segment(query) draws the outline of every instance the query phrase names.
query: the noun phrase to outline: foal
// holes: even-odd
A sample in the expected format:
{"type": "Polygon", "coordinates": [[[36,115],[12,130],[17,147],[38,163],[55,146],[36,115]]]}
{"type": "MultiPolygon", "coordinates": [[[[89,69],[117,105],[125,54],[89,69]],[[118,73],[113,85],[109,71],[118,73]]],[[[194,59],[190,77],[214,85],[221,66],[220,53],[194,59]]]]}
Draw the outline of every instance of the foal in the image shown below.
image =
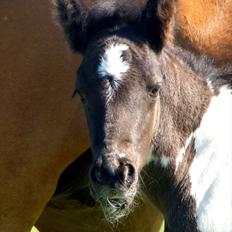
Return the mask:
{"type": "Polygon", "coordinates": [[[91,8],[87,8],[81,1],[57,0],[57,4],[61,23],[73,50],[83,53],[84,59],[78,71],[76,90],[80,95],[85,109],[91,137],[93,153],[93,160],[90,172],[90,184],[92,193],[95,199],[100,202],[107,219],[112,222],[124,216],[130,212],[136,195],[140,189],[148,196],[153,203],[159,207],[165,217],[166,231],[232,231],[232,193],[231,179],[232,103],[231,86],[232,82],[230,69],[223,71],[214,70],[205,64],[205,60],[196,58],[187,52],[170,44],[168,39],[173,35],[175,6],[173,1],[150,1],[146,4],[142,1],[101,1],[91,8]],[[140,187],[139,176],[143,178],[143,185],[140,187]]]}

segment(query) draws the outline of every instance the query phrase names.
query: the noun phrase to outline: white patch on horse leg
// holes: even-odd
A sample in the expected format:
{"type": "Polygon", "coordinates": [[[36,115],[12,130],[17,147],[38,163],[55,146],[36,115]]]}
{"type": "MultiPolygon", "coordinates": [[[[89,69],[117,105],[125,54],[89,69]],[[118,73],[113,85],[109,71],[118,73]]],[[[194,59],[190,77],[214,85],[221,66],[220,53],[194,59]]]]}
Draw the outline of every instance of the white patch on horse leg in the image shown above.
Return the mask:
{"type": "Polygon", "coordinates": [[[190,143],[193,137],[193,134],[191,134],[186,141],[185,144],[180,150],[177,156],[176,160],[176,164],[175,173],[178,169],[178,168],[184,157],[186,150],[190,143]]]}
{"type": "Polygon", "coordinates": [[[167,168],[170,163],[170,158],[164,155],[162,155],[160,161],[160,163],[163,168],[167,168]]]}
{"type": "Polygon", "coordinates": [[[232,149],[232,98],[231,91],[224,87],[220,91],[219,95],[213,97],[206,113],[203,118],[200,127],[194,132],[196,154],[190,168],[191,188],[191,193],[196,201],[198,227],[202,231],[218,232],[227,231],[232,231],[232,149]]]}
{"type": "Polygon", "coordinates": [[[111,44],[108,48],[107,47],[103,56],[102,56],[100,64],[98,68],[98,74],[102,77],[112,76],[115,80],[119,80],[121,79],[123,74],[127,72],[129,68],[129,64],[125,61],[124,61],[122,56],[123,52],[129,49],[129,48],[127,45],[123,44],[111,44]]]}

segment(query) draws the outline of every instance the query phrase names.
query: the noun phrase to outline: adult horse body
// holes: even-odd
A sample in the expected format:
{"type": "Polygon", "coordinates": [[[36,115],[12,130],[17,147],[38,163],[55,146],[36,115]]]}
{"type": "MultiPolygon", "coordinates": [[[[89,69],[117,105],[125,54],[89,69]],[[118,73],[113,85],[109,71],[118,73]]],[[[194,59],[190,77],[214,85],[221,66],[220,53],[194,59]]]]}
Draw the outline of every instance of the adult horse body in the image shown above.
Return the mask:
{"type": "Polygon", "coordinates": [[[67,53],[61,36],[51,19],[51,12],[48,1],[29,1],[25,2],[17,1],[0,1],[0,29],[1,33],[0,40],[0,59],[1,65],[0,84],[1,88],[0,111],[0,201],[0,231],[21,232],[29,231],[37,219],[56,188],[57,181],[64,168],[84,152],[89,146],[88,136],[83,114],[80,103],[71,101],[73,85],[73,79],[68,77],[71,72],[75,73],[75,67],[80,61],[80,57],[72,57],[67,53]]]}
{"type": "Polygon", "coordinates": [[[175,19],[177,24],[175,39],[178,44],[186,49],[191,51],[197,54],[203,54],[207,55],[212,58],[214,63],[218,66],[231,62],[232,58],[232,29],[230,26],[232,23],[232,1],[230,0],[216,1],[218,0],[195,0],[197,1],[192,0],[188,1],[182,0],[178,0],[178,11],[175,19]]]}
{"type": "Polygon", "coordinates": [[[106,217],[111,222],[119,219],[130,212],[140,185],[139,177],[142,175],[144,186],[143,190],[154,204],[158,205],[166,218],[166,231],[231,231],[232,205],[231,181],[232,101],[231,89],[232,85],[231,67],[219,70],[210,67],[206,60],[193,56],[186,51],[172,45],[168,39],[173,31],[173,14],[176,8],[173,1],[148,1],[147,5],[138,7],[138,2],[116,1],[102,1],[90,9],[86,8],[81,1],[69,1],[57,0],[58,8],[62,25],[73,50],[84,54],[84,58],[79,70],[76,87],[84,105],[91,137],[94,158],[90,172],[90,178],[92,194],[95,199],[100,202],[106,217]],[[222,217],[221,211],[226,212],[222,217]]]}

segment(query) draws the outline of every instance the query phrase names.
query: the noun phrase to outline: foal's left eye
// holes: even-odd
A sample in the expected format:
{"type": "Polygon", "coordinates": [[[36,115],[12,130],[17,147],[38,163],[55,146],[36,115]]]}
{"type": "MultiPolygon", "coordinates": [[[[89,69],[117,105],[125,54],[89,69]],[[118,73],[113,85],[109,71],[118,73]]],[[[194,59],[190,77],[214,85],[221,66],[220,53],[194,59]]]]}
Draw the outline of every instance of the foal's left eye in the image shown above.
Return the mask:
{"type": "Polygon", "coordinates": [[[160,87],[160,85],[158,84],[154,84],[156,85],[148,86],[147,85],[147,90],[148,94],[152,97],[156,97],[158,94],[160,87]]]}

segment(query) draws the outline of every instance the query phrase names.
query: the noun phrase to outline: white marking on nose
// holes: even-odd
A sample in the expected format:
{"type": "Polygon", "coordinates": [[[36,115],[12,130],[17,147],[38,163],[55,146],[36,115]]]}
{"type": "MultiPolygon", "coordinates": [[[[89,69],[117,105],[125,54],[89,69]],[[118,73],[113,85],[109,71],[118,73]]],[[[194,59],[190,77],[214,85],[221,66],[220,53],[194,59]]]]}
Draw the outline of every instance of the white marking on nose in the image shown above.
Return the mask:
{"type": "Polygon", "coordinates": [[[129,49],[129,48],[127,45],[123,44],[111,44],[105,51],[104,55],[102,56],[100,64],[97,71],[98,71],[98,74],[102,77],[109,76],[109,75],[113,77],[117,80],[119,80],[121,79],[123,74],[127,72],[129,68],[129,64],[125,61],[124,61],[122,56],[123,52],[129,49]]]}
{"type": "Polygon", "coordinates": [[[118,157],[121,158],[125,158],[126,157],[125,153],[118,153],[118,157]]]}

